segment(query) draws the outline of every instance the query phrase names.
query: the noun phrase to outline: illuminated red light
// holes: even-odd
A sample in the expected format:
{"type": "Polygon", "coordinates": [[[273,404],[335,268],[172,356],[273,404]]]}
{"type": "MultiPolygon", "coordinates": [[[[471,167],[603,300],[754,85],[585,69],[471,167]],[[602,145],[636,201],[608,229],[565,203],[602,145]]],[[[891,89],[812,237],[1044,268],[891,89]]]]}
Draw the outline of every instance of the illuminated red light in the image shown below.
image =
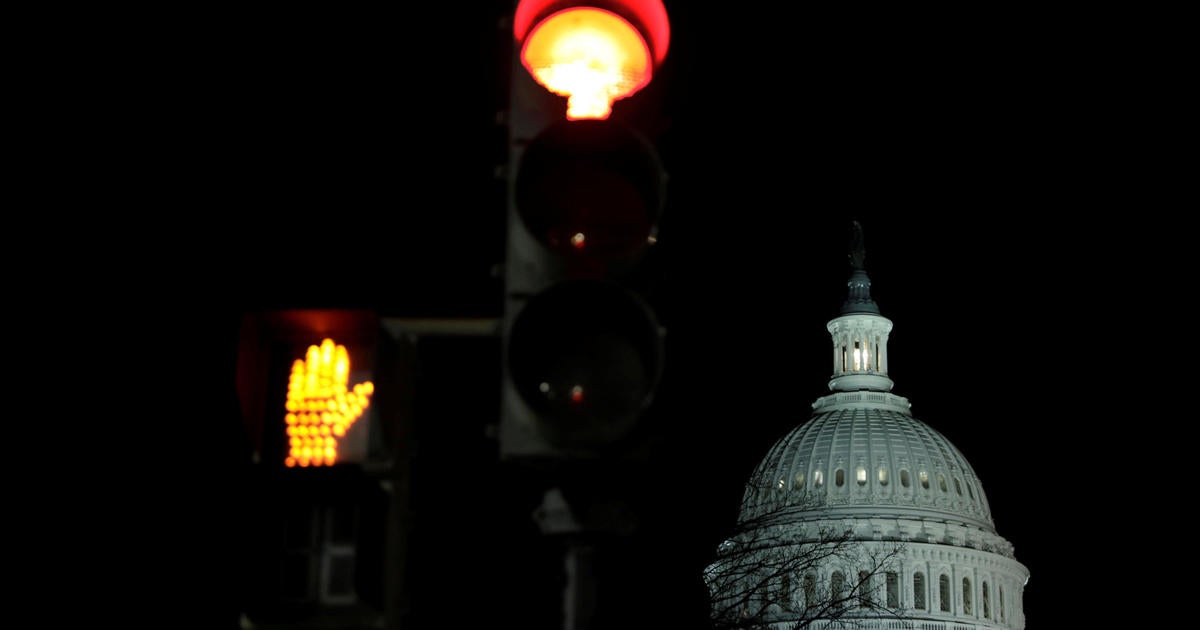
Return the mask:
{"type": "Polygon", "coordinates": [[[514,36],[521,44],[521,62],[535,80],[548,90],[568,99],[566,117],[571,120],[609,118],[614,101],[632,95],[649,83],[655,70],[665,57],[669,40],[669,22],[661,0],[603,0],[591,2],[586,6],[573,5],[547,0],[523,0],[518,6],[514,19],[514,36]]]}

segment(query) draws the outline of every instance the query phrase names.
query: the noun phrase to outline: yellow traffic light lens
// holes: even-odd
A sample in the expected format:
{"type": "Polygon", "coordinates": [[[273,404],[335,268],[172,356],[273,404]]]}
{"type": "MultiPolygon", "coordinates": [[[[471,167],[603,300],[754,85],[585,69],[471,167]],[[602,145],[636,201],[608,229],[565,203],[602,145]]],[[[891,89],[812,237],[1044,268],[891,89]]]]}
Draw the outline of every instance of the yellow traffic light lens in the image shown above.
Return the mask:
{"type": "Polygon", "coordinates": [[[552,92],[568,98],[567,119],[604,119],[610,115],[613,101],[634,94],[650,81],[653,64],[651,52],[639,31],[626,20],[611,12],[590,7],[576,7],[553,13],[533,28],[523,46],[521,57],[523,64],[538,82],[552,92]]]}
{"type": "Polygon", "coordinates": [[[610,445],[631,430],[647,408],[659,383],[662,367],[662,340],[654,313],[641,298],[624,287],[606,281],[585,279],[558,284],[530,300],[513,322],[508,343],[507,367],[517,394],[534,413],[538,431],[550,443],[566,448],[610,445]]]}

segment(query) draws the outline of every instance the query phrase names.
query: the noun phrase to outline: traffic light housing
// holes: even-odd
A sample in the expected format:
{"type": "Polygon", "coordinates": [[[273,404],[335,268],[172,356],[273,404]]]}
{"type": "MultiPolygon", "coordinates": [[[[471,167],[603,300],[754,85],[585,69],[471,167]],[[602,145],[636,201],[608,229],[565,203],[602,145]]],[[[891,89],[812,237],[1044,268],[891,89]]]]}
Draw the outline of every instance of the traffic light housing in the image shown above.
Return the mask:
{"type": "Polygon", "coordinates": [[[665,58],[671,30],[662,1],[606,0],[575,2],[556,0],[520,0],[514,10],[508,110],[507,239],[504,269],[503,371],[499,436],[500,458],[551,461],[638,458],[645,454],[639,446],[663,371],[663,329],[653,304],[651,253],[665,204],[667,175],[652,137],[642,128],[662,113],[660,99],[646,90],[665,58]]]}

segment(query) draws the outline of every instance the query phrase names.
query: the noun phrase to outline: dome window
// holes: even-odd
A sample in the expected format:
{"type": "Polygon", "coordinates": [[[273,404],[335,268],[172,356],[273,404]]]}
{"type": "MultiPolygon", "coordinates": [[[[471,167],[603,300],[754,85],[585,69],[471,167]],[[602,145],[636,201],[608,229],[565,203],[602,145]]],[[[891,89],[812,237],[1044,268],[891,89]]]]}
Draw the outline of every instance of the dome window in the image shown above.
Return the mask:
{"type": "Polygon", "coordinates": [[[962,581],[963,614],[968,615],[972,615],[972,595],[971,584],[969,578],[964,577],[962,581]]]}
{"type": "Polygon", "coordinates": [[[874,604],[871,583],[871,573],[865,570],[860,570],[858,573],[858,599],[861,606],[866,607],[870,607],[874,604]]]}
{"type": "Polygon", "coordinates": [[[814,487],[821,487],[823,484],[823,472],[819,470],[814,471],[813,479],[814,483],[814,487]]]}
{"type": "Polygon", "coordinates": [[[956,492],[960,497],[963,494],[961,485],[959,480],[957,477],[953,479],[956,492]]]}
{"type": "Polygon", "coordinates": [[[800,471],[795,474],[794,483],[794,487],[802,489],[804,487],[805,477],[804,472],[800,471]]]}
{"type": "Polygon", "coordinates": [[[842,468],[838,468],[835,473],[835,482],[836,486],[840,487],[844,486],[845,480],[845,472],[842,468]]]}
{"type": "Polygon", "coordinates": [[[911,483],[909,471],[906,469],[902,469],[900,472],[900,479],[901,485],[905,488],[909,488],[911,483]]]}
{"type": "Polygon", "coordinates": [[[926,471],[920,471],[918,475],[921,485],[923,489],[929,489],[929,479],[928,475],[926,471]]]}
{"type": "Polygon", "coordinates": [[[999,603],[999,616],[1002,623],[1006,621],[1004,591],[1002,586],[998,587],[999,603]]]}
{"type": "Polygon", "coordinates": [[[939,588],[940,610],[943,612],[951,612],[951,597],[950,580],[948,576],[944,574],[942,574],[939,579],[939,588]]]}
{"type": "Polygon", "coordinates": [[[914,608],[921,610],[927,610],[926,602],[925,579],[924,574],[920,572],[916,572],[913,576],[914,608]]]}
{"type": "Polygon", "coordinates": [[[867,472],[865,468],[861,466],[859,466],[856,471],[856,478],[857,482],[860,487],[865,485],[867,481],[867,472]]]}
{"type": "Polygon", "coordinates": [[[899,608],[899,597],[898,574],[893,571],[888,571],[885,576],[886,586],[886,606],[894,610],[899,608]]]}
{"type": "Polygon", "coordinates": [[[938,473],[938,481],[939,489],[944,493],[948,492],[948,489],[944,475],[942,473],[938,473]]]}
{"type": "Polygon", "coordinates": [[[889,481],[889,477],[887,468],[881,466],[878,470],[878,481],[881,486],[887,486],[889,481]]]}
{"type": "Polygon", "coordinates": [[[982,583],[982,591],[981,595],[982,601],[982,614],[985,619],[990,619],[991,617],[990,601],[989,586],[987,580],[982,583]]]}
{"type": "Polygon", "coordinates": [[[844,591],[845,585],[845,575],[840,571],[834,571],[831,576],[831,604],[839,607],[845,595],[844,591]]]}
{"type": "Polygon", "coordinates": [[[972,487],[974,485],[971,483],[967,483],[966,485],[968,493],[970,499],[973,500],[975,499],[972,487]]]}

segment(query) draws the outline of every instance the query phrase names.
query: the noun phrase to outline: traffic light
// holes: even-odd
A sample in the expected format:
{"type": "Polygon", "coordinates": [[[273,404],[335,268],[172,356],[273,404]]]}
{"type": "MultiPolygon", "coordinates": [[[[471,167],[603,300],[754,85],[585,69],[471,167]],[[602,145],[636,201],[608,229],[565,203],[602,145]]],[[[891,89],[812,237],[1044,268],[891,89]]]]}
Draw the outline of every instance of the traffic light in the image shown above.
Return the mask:
{"type": "Polygon", "coordinates": [[[514,9],[508,121],[508,208],[503,330],[503,382],[499,440],[501,458],[548,461],[640,458],[651,406],[663,372],[664,331],[654,307],[652,250],[665,204],[667,176],[654,141],[662,113],[661,91],[647,90],[666,58],[670,35],[669,19],[661,1],[613,0],[519,0],[514,9]]]}

